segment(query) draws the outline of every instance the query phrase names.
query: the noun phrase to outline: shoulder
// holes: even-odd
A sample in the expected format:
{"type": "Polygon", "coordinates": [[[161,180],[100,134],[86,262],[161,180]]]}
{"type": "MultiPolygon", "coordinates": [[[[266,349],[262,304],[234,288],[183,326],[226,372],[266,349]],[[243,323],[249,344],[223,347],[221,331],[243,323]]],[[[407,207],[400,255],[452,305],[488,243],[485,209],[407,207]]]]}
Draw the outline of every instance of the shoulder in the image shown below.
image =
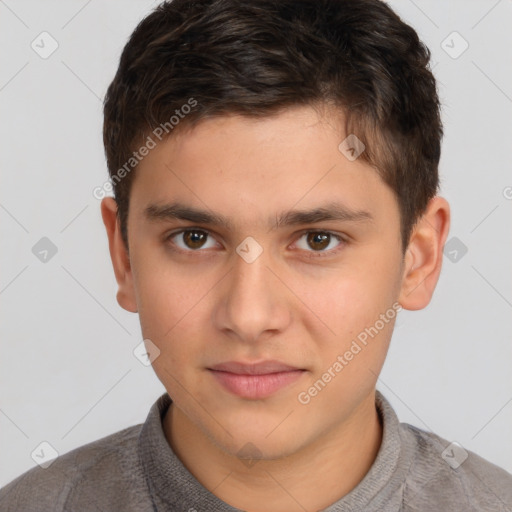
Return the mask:
{"type": "Polygon", "coordinates": [[[427,432],[409,424],[400,423],[400,434],[404,441],[403,445],[413,452],[404,491],[404,502],[405,510],[437,511],[442,510],[487,511],[503,512],[512,510],[512,474],[456,443],[451,442],[431,432],[427,432]]]}
{"type": "Polygon", "coordinates": [[[98,511],[105,505],[105,497],[117,504],[142,486],[144,481],[142,477],[143,473],[138,453],[138,438],[143,424],[139,424],[125,429],[82,446],[59,456],[46,468],[36,466],[16,478],[0,490],[0,508],[3,512],[23,510],[24,512],[49,510],[58,511],[85,508],[89,507],[97,500],[98,511]]]}

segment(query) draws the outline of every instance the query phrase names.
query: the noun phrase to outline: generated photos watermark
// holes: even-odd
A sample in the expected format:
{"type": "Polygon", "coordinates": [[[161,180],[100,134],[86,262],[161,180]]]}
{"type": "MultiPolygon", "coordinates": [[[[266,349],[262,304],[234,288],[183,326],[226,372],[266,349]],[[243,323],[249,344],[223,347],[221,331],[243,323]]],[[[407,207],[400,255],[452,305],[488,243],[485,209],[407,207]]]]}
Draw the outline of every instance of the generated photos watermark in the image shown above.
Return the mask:
{"type": "Polygon", "coordinates": [[[352,342],[350,348],[341,355],[338,355],[336,359],[333,363],[322,375],[317,381],[306,390],[300,392],[297,397],[299,403],[306,405],[310,403],[313,397],[317,396],[349,363],[358,354],[368,345],[368,337],[373,338],[379,334],[389,322],[395,318],[397,313],[404,308],[396,301],[386,312],[380,315],[373,325],[364,329],[358,335],[352,342]]]}
{"type": "Polygon", "coordinates": [[[153,129],[152,134],[147,137],[143,145],[138,148],[138,150],[133,152],[132,155],[117,172],[113,175],[100,186],[93,188],[93,195],[96,199],[101,200],[113,191],[114,185],[118,184],[125,177],[148,155],[150,151],[156,147],[158,141],[162,141],[180,122],[199,103],[195,99],[191,97],[179,109],[175,109],[175,115],[170,116],[169,120],[153,129]]]}

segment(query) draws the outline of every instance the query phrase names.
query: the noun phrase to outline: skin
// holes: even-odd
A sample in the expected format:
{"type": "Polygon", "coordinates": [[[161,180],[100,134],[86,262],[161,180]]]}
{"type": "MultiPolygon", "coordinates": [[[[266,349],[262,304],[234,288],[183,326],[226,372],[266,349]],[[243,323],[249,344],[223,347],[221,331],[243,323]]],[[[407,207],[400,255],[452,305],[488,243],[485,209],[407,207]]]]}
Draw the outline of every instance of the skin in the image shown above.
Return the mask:
{"type": "Polygon", "coordinates": [[[123,309],[139,313],[143,337],[149,339],[161,350],[152,367],[174,401],[162,423],[167,440],[179,458],[201,484],[230,505],[252,512],[282,512],[323,509],[347,494],[362,480],[376,458],[382,439],[382,428],[375,406],[375,386],[387,352],[394,324],[393,319],[306,405],[296,398],[323,375],[361,333],[397,302],[407,310],[423,309],[430,301],[441,270],[443,248],[449,229],[450,207],[444,198],[434,197],[414,229],[405,255],[401,252],[399,208],[394,194],[373,169],[360,159],[350,162],[337,148],[346,135],[334,116],[308,107],[298,107],[262,120],[231,116],[202,121],[192,130],[182,130],[156,147],[139,164],[132,186],[128,225],[129,255],[121,239],[114,198],[104,198],[101,209],[118,287],[117,300],[123,309]],[[228,360],[246,360],[275,359],[307,370],[294,383],[261,400],[245,399],[227,392],[206,368],[228,360]],[[334,200],[371,214],[372,221],[331,221],[272,229],[268,221],[284,210],[313,208],[334,200]],[[233,223],[232,230],[179,220],[150,220],[143,214],[146,206],[173,201],[220,213],[233,223]],[[250,235],[264,250],[256,260],[248,264],[235,250],[250,235]],[[165,241],[165,236],[182,228],[194,228],[209,232],[199,250],[183,233],[165,241]],[[307,239],[309,230],[331,231],[345,237],[345,243],[333,238],[321,248],[307,239]],[[237,454],[248,441],[258,448],[258,460],[250,465],[237,454]]]}

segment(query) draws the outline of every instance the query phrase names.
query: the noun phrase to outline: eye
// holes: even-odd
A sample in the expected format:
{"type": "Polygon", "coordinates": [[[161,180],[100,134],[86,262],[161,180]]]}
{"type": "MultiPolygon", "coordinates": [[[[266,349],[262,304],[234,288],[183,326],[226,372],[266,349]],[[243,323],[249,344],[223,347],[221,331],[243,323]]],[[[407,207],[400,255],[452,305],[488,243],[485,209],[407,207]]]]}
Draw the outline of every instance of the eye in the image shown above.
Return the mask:
{"type": "Polygon", "coordinates": [[[338,251],[345,241],[341,236],[329,231],[310,231],[303,233],[296,244],[299,248],[311,253],[308,257],[313,257],[329,255],[338,251]],[[300,242],[305,238],[305,244],[300,242]],[[309,250],[308,247],[312,247],[313,251],[309,250]],[[337,241],[339,245],[335,245],[337,241]]]}
{"type": "Polygon", "coordinates": [[[166,241],[170,241],[180,249],[187,252],[193,252],[199,249],[210,248],[215,246],[215,242],[212,247],[205,244],[209,235],[207,231],[196,229],[189,229],[172,233],[166,237],[166,241]],[[176,242],[172,239],[178,240],[176,242]]]}
{"type": "MultiPolygon", "coordinates": [[[[303,233],[295,244],[300,249],[310,253],[306,257],[318,257],[331,255],[341,249],[345,242],[343,237],[329,231],[308,231],[303,233]],[[301,241],[305,238],[305,242],[301,241]]],[[[215,247],[215,241],[209,232],[201,229],[192,228],[171,233],[165,237],[165,242],[169,241],[173,245],[179,250],[186,252],[199,252],[200,249],[207,249],[215,247]],[[212,238],[209,246],[208,244],[208,237],[212,238]]]]}

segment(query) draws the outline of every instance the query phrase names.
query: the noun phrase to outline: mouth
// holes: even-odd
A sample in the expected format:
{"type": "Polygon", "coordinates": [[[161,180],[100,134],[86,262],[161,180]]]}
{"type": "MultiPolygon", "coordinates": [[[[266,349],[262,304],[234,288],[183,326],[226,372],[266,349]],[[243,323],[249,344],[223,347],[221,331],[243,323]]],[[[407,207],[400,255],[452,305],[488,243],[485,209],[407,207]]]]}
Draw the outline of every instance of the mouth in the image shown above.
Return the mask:
{"type": "Polygon", "coordinates": [[[262,399],[270,396],[298,380],[307,370],[295,367],[276,361],[268,361],[254,363],[243,363],[234,361],[218,364],[208,369],[216,381],[225,389],[229,392],[240,397],[248,399],[262,399]]]}

